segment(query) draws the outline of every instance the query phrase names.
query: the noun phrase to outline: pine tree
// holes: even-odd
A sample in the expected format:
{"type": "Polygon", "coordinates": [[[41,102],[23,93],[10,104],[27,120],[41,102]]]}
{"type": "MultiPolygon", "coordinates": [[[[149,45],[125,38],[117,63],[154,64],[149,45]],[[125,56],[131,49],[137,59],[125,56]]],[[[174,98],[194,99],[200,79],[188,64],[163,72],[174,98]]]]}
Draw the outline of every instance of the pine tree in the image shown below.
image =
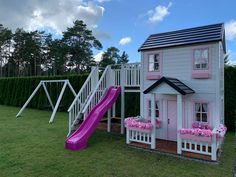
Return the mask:
{"type": "Polygon", "coordinates": [[[115,47],[111,47],[109,48],[103,53],[102,58],[99,64],[100,66],[100,67],[104,68],[108,65],[116,64],[120,57],[119,53],[119,49],[118,49],[115,47]]]}
{"type": "Polygon", "coordinates": [[[124,50],[122,54],[117,61],[117,64],[121,64],[128,63],[129,62],[128,58],[129,56],[128,55],[124,50]]]}
{"type": "Polygon", "coordinates": [[[67,52],[68,62],[71,67],[69,68],[72,69],[75,67],[77,72],[80,73],[81,71],[85,71],[89,66],[90,68],[90,64],[93,58],[93,53],[92,48],[98,49],[98,50],[102,49],[102,45],[93,35],[91,30],[88,30],[86,24],[82,23],[84,21],[76,20],[73,27],[69,28],[67,28],[67,31],[63,32],[63,38],[62,40],[67,47],[67,52]]]}

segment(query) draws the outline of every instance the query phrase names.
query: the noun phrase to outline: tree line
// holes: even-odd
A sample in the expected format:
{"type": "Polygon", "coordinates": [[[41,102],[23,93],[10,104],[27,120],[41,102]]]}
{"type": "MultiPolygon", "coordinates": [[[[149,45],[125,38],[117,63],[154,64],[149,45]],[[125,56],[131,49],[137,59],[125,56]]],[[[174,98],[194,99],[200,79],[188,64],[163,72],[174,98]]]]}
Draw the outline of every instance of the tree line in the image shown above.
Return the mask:
{"type": "Polygon", "coordinates": [[[68,27],[66,31],[62,32],[62,37],[59,39],[55,39],[52,34],[37,30],[33,31],[27,31],[21,28],[16,29],[14,33],[9,29],[0,24],[0,77],[27,76],[50,75],[79,74],[88,72],[91,68],[91,66],[98,65],[104,67],[110,64],[128,63],[128,56],[125,51],[120,54],[120,50],[115,47],[109,47],[102,55],[102,60],[98,63],[95,62],[93,56],[93,49],[102,50],[103,47],[101,43],[93,34],[91,30],[89,30],[84,22],[80,20],[75,20],[72,27],[68,27]]]}

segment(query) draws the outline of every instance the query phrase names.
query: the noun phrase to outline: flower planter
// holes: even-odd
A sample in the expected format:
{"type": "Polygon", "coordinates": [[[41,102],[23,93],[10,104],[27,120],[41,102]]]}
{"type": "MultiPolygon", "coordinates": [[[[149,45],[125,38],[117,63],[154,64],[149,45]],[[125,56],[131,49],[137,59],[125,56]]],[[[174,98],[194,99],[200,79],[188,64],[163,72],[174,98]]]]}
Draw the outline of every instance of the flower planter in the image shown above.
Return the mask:
{"type": "Polygon", "coordinates": [[[212,137],[199,136],[188,134],[180,134],[180,138],[182,139],[186,139],[200,142],[206,142],[211,143],[212,141],[212,137]]]}
{"type": "Polygon", "coordinates": [[[151,131],[151,129],[144,129],[136,127],[127,127],[128,130],[131,130],[145,133],[150,133],[151,131]]]}

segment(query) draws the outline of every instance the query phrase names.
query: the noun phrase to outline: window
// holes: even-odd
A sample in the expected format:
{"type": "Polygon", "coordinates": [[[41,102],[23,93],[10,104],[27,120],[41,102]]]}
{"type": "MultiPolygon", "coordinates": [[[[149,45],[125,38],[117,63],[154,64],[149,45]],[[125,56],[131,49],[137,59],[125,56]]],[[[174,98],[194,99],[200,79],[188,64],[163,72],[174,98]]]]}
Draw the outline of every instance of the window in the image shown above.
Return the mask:
{"type": "Polygon", "coordinates": [[[206,103],[195,103],[195,120],[201,122],[208,122],[208,104],[206,103]]]}
{"type": "Polygon", "coordinates": [[[208,48],[203,48],[205,49],[195,49],[194,52],[194,69],[197,70],[208,70],[209,64],[209,52],[208,48]]]}
{"type": "MultiPolygon", "coordinates": [[[[155,115],[156,113],[155,117],[158,118],[159,118],[159,101],[156,100],[155,103],[155,115]]],[[[148,103],[148,116],[151,117],[151,100],[149,100],[148,103]]]]}
{"type": "Polygon", "coordinates": [[[157,54],[153,54],[149,55],[148,60],[148,65],[149,63],[148,67],[149,71],[159,71],[160,63],[160,55],[158,52],[157,54]]]}

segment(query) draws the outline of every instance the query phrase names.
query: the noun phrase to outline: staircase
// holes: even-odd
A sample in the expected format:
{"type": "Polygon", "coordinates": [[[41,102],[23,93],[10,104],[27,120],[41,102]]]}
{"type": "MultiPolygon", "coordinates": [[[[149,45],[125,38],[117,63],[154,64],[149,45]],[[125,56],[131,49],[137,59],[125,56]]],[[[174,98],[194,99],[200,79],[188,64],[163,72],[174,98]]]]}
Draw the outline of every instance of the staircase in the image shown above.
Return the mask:
{"type": "Polygon", "coordinates": [[[77,95],[71,105],[68,110],[69,114],[69,131],[67,136],[71,135],[71,131],[75,130],[75,126],[78,122],[78,121],[83,115],[82,116],[82,111],[84,107],[94,90],[94,89],[96,86],[99,79],[99,76],[98,67],[93,67],[91,72],[85,82],[77,95]]]}
{"type": "MultiPolygon", "coordinates": [[[[69,114],[69,131],[67,136],[69,136],[74,129],[76,125],[83,116],[84,120],[88,114],[95,105],[101,100],[105,93],[106,89],[112,86],[121,86],[121,92],[122,90],[121,97],[121,114],[122,120],[124,119],[124,91],[131,92],[139,92],[140,82],[140,67],[141,67],[140,63],[132,63],[134,64],[111,65],[107,66],[103,72],[103,73],[99,80],[99,67],[93,67],[91,72],[82,87],[68,110],[69,114]]],[[[123,127],[123,121],[121,122],[121,126],[123,127]]]]}

